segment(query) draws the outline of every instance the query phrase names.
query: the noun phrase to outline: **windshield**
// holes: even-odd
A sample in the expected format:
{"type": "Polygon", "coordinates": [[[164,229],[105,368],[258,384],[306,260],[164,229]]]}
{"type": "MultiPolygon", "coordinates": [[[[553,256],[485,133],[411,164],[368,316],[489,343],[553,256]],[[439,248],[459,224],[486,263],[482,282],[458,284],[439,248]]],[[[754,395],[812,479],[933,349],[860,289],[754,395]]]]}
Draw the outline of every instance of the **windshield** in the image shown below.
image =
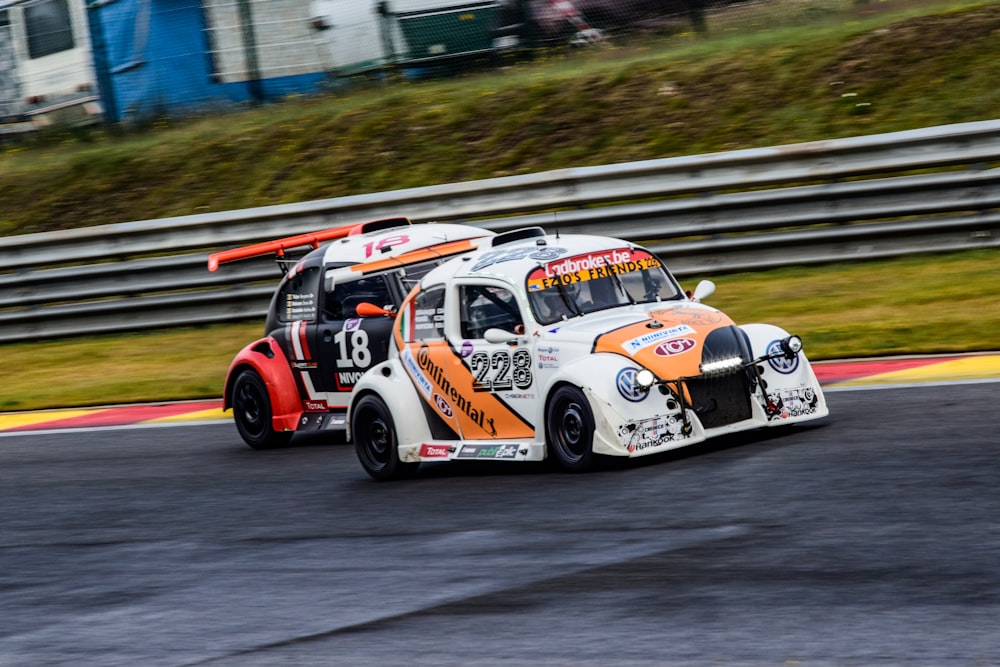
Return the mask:
{"type": "Polygon", "coordinates": [[[634,248],[620,248],[561,259],[539,266],[530,273],[527,280],[527,289],[531,308],[536,320],[542,324],[549,324],[566,318],[632,303],[644,303],[683,298],[682,292],[657,258],[647,251],[634,248]]]}

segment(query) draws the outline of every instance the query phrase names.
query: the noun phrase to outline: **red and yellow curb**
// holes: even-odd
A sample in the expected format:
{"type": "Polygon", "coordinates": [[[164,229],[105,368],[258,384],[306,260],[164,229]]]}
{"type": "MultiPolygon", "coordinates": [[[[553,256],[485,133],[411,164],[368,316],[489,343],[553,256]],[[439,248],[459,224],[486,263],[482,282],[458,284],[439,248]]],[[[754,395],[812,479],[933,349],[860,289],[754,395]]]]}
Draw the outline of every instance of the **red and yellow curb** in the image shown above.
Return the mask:
{"type": "Polygon", "coordinates": [[[957,356],[899,358],[840,362],[817,362],[812,365],[820,382],[823,386],[842,387],[977,380],[1000,378],[1000,354],[976,354],[957,356]]]}
{"type": "MultiPolygon", "coordinates": [[[[848,387],[994,379],[1000,379],[1000,353],[954,356],[898,358],[829,362],[815,362],[813,366],[820,383],[825,387],[848,387]]],[[[221,400],[206,401],[146,404],[74,409],[65,409],[0,413],[0,433],[43,430],[160,424],[231,420],[231,413],[223,412],[221,400]]]]}
{"type": "Polygon", "coordinates": [[[0,413],[0,432],[13,432],[37,430],[106,427],[110,426],[163,424],[177,422],[211,421],[231,419],[231,414],[223,413],[221,400],[208,401],[128,405],[91,408],[46,410],[21,412],[0,413]]]}

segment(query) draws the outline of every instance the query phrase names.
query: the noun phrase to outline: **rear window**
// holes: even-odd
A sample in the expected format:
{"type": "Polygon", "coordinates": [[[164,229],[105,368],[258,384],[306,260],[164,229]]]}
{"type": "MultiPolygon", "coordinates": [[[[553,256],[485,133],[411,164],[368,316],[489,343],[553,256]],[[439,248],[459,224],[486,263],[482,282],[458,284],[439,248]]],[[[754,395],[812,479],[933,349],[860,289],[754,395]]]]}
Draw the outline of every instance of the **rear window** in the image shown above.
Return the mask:
{"type": "Polygon", "coordinates": [[[278,320],[282,322],[289,322],[302,320],[313,321],[317,316],[317,293],[320,274],[320,267],[310,267],[286,279],[280,288],[275,306],[278,320]]]}

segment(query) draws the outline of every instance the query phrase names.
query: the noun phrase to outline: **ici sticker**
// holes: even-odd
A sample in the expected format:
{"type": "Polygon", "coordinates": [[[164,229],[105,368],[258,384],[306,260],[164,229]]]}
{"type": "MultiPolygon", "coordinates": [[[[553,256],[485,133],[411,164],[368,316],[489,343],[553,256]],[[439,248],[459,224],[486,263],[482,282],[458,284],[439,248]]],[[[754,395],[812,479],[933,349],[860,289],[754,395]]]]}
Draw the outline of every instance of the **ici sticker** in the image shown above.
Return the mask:
{"type": "Polygon", "coordinates": [[[697,343],[693,339],[687,338],[679,338],[661,342],[654,350],[656,355],[668,357],[684,353],[696,347],[697,343]]]}
{"type": "Polygon", "coordinates": [[[445,398],[439,394],[435,393],[433,396],[433,401],[440,412],[446,417],[451,418],[454,414],[453,409],[445,398]]]}

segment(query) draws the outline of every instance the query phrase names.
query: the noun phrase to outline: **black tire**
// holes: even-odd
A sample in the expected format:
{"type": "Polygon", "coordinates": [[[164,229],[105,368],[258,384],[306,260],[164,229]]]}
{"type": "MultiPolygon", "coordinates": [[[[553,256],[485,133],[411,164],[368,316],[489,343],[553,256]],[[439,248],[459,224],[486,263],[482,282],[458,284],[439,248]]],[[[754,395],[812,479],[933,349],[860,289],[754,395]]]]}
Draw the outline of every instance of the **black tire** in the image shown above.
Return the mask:
{"type": "Polygon", "coordinates": [[[278,432],[273,429],[271,403],[265,383],[256,371],[247,368],[238,375],[232,389],[232,402],[235,423],[242,438],[251,447],[258,450],[271,449],[287,445],[291,440],[293,432],[278,432]]]}
{"type": "Polygon", "coordinates": [[[377,395],[369,394],[359,399],[352,412],[351,421],[351,433],[357,456],[366,472],[375,480],[385,481],[406,476],[415,471],[420,463],[405,463],[400,461],[398,454],[398,440],[393,419],[385,403],[377,395]]]}
{"type": "Polygon", "coordinates": [[[584,472],[593,468],[598,458],[593,452],[593,440],[595,425],[593,414],[589,404],[582,391],[575,386],[565,385],[555,390],[550,398],[546,412],[546,436],[550,453],[561,468],[570,472],[584,472]]]}

